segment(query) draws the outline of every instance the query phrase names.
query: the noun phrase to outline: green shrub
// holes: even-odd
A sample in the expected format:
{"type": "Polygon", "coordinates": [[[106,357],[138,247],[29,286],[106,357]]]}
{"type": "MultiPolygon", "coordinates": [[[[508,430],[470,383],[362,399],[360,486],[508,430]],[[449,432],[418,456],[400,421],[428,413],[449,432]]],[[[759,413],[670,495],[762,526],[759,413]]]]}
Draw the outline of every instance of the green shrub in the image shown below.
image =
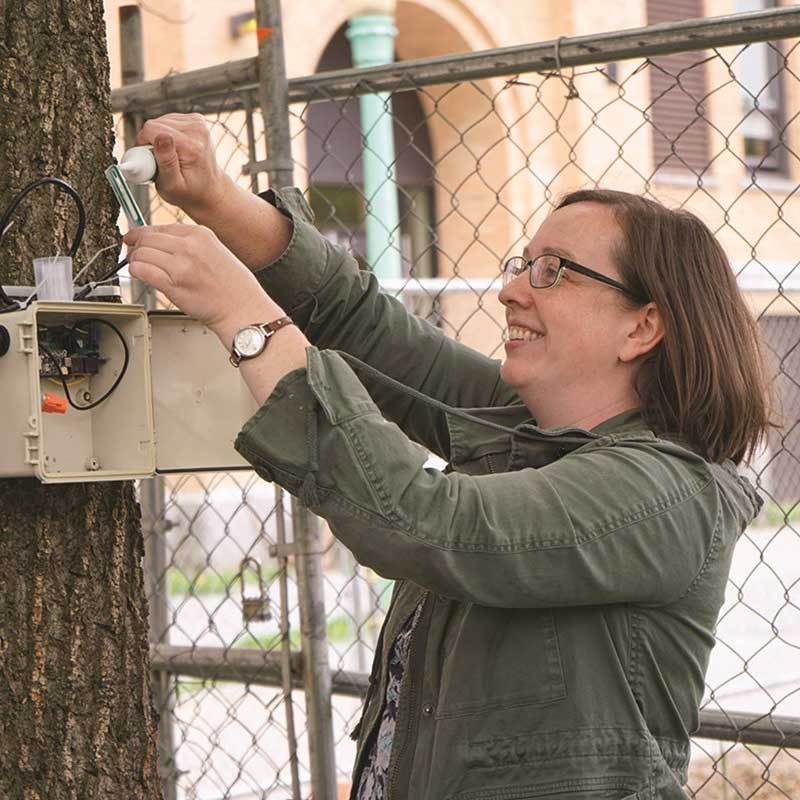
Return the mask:
{"type": "MultiPolygon", "coordinates": [[[[236,642],[234,646],[251,649],[274,650],[281,646],[281,633],[252,634],[249,630],[246,635],[236,642]]],[[[328,640],[335,643],[347,642],[355,638],[355,629],[352,621],[347,617],[340,616],[332,618],[328,621],[326,629],[328,640]]],[[[291,629],[290,634],[290,644],[293,649],[299,649],[301,638],[300,630],[291,629]]]]}
{"type": "MultiPolygon", "coordinates": [[[[172,595],[189,594],[198,595],[236,593],[241,591],[238,570],[232,569],[216,570],[209,568],[198,573],[193,576],[187,575],[176,567],[170,567],[167,572],[167,579],[168,593],[172,595]]],[[[249,589],[258,589],[257,575],[248,569],[245,573],[245,586],[249,589]]],[[[263,580],[267,583],[273,579],[277,573],[277,569],[270,567],[262,567],[263,580]]]]}

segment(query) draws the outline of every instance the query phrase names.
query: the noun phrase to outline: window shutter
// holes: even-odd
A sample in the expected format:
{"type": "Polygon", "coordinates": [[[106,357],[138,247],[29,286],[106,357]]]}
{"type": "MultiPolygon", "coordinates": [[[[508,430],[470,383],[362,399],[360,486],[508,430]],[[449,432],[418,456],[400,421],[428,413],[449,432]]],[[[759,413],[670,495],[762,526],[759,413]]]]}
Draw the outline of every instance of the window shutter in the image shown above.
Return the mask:
{"type": "MultiPolygon", "coordinates": [[[[705,55],[700,51],[679,53],[653,58],[650,68],[651,104],[649,112],[652,123],[654,170],[700,172],[707,167],[709,160],[708,124],[702,115],[708,111],[701,102],[707,91],[706,67],[702,62],[705,55]]],[[[702,0],[647,0],[648,25],[701,17],[703,13],[702,0]]]]}

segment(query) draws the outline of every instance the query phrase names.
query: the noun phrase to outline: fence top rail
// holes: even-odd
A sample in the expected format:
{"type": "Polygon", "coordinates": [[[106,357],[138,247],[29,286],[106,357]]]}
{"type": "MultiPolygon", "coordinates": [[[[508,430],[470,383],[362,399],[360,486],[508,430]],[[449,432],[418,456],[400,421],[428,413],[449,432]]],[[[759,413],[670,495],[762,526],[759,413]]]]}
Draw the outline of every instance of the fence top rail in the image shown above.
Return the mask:
{"type": "MultiPolygon", "coordinates": [[[[762,41],[777,40],[800,35],[800,7],[792,6],[718,17],[685,20],[638,28],[574,37],[565,37],[540,43],[406,61],[375,67],[324,72],[289,80],[289,102],[296,103],[383,91],[410,90],[421,86],[552,70],[557,67],[582,66],[762,41]]],[[[119,88],[112,91],[112,111],[126,113],[178,110],[188,101],[202,97],[218,96],[227,100],[225,107],[231,107],[230,94],[255,90],[258,83],[257,58],[248,58],[119,88]]]]}

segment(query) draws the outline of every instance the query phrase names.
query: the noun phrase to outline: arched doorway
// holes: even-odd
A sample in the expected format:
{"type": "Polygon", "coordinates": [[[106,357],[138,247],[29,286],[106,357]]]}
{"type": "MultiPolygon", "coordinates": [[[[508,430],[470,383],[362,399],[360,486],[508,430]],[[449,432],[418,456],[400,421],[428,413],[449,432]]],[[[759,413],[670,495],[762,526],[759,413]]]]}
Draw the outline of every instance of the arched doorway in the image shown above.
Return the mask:
{"type": "MultiPolygon", "coordinates": [[[[348,247],[364,266],[366,205],[364,196],[361,158],[362,138],[358,98],[311,103],[305,115],[306,153],[310,203],[315,213],[317,226],[329,238],[348,247]]],[[[415,91],[392,94],[388,110],[394,121],[395,167],[400,213],[400,249],[404,277],[429,278],[437,275],[433,209],[433,162],[430,138],[423,108],[415,91]]],[[[317,65],[317,72],[351,68],[350,46],[345,33],[346,25],[342,25],[330,40],[317,65]]]]}

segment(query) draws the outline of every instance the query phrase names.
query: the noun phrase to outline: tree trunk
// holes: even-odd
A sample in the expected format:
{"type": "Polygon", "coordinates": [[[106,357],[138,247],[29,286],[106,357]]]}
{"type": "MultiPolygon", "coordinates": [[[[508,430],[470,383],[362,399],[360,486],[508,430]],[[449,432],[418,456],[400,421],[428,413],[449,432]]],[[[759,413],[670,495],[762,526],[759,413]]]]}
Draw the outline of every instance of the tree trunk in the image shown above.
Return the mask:
{"type": "MultiPolygon", "coordinates": [[[[47,486],[30,479],[0,480],[0,797],[12,800],[69,800],[159,798],[155,717],[151,704],[146,615],[141,567],[143,544],[139,512],[132,483],[116,482],[47,486]]],[[[87,211],[87,228],[75,265],[76,272],[98,249],[118,241],[115,204],[102,176],[112,159],[113,134],[102,0],[0,0],[0,213],[23,185],[45,174],[65,179],[83,196],[87,211]]],[[[70,198],[44,186],[27,196],[0,249],[0,282],[32,284],[31,257],[67,251],[75,229],[76,214],[70,198]]],[[[92,268],[95,277],[108,269],[117,253],[112,251],[99,257],[92,268]]],[[[18,445],[0,438],[1,447],[18,445]]]]}

